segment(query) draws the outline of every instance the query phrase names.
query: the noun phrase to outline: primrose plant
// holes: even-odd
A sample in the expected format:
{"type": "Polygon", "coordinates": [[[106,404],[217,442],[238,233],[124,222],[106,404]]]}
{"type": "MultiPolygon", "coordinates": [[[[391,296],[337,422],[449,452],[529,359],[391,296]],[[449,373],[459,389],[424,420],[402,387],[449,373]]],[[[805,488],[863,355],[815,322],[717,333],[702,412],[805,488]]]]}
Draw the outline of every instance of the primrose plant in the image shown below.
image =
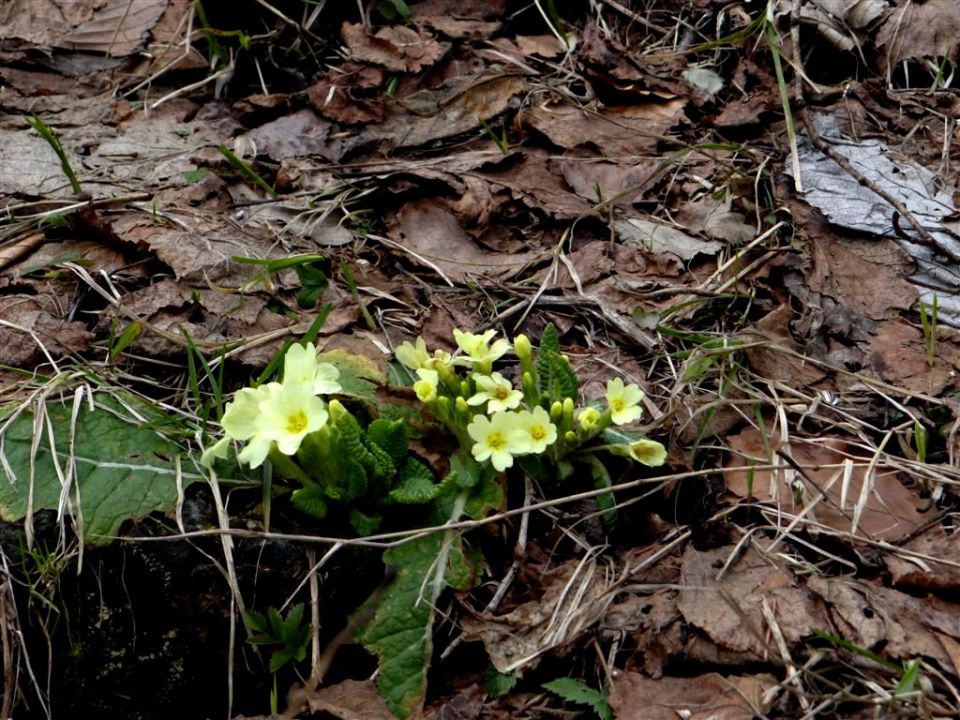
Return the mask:
{"type": "MultiPolygon", "coordinates": [[[[432,628],[440,594],[447,586],[467,591],[478,583],[485,563],[454,523],[466,517],[477,521],[504,504],[503,479],[510,469],[521,469],[547,491],[585,467],[598,489],[613,485],[603,455],[610,454],[649,466],[663,465],[666,455],[663,445],[626,428],[642,418],[640,387],[610,378],[602,402],[579,404],[579,381],[567,357],[561,353],[556,328],[549,324],[536,351],[524,334],[509,342],[490,331],[478,334],[454,330],[457,354],[428,349],[422,338],[400,344],[395,354],[425,411],[415,424],[396,406],[377,403],[373,384],[364,395],[357,392],[356,371],[319,360],[313,344],[294,345],[284,354],[282,380],[239,390],[222,416],[223,438],[205,450],[201,462],[208,467],[229,457],[232,446],[240,463],[256,468],[268,461],[279,474],[298,485],[290,497],[296,507],[320,519],[336,506],[360,535],[376,532],[391,506],[420,504],[419,523],[433,532],[415,534],[385,551],[384,563],[397,571],[377,602],[373,615],[357,639],[381,660],[377,683],[391,711],[402,719],[421,711],[432,652],[432,628]],[[411,452],[410,440],[416,432],[440,425],[453,440],[448,472],[439,483],[430,469],[411,452]]],[[[614,521],[612,493],[601,493],[596,500],[608,522],[614,521]]]]}

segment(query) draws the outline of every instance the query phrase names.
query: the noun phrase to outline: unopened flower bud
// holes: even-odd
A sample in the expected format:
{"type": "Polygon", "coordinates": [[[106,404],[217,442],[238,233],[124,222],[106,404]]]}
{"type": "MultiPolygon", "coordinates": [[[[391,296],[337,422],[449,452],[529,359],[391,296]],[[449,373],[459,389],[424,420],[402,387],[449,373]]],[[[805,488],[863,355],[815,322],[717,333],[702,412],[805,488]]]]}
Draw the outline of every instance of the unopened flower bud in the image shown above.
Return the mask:
{"type": "Polygon", "coordinates": [[[529,363],[532,358],[532,347],[530,341],[523,333],[514,338],[514,349],[521,363],[529,363]]]}

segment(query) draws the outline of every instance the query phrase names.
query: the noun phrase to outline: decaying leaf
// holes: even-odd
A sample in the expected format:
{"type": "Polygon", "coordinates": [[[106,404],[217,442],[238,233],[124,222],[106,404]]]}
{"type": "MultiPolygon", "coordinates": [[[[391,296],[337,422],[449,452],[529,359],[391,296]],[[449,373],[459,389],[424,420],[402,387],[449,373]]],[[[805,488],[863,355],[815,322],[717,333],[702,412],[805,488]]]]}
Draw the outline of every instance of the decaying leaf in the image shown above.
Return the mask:
{"type": "Polygon", "coordinates": [[[408,250],[410,258],[418,264],[436,268],[453,281],[462,282],[469,276],[491,275],[508,278],[536,259],[539,255],[532,253],[524,253],[515,255],[497,254],[482,250],[464,230],[450,211],[433,201],[416,201],[404,205],[397,214],[393,235],[395,240],[408,250]]]}
{"type": "Polygon", "coordinates": [[[960,6],[953,0],[926,0],[922,3],[911,0],[898,0],[877,35],[877,45],[886,51],[883,64],[891,69],[905,60],[931,58],[938,62],[940,58],[946,58],[955,65],[960,51],[960,6]]]}
{"type": "Polygon", "coordinates": [[[872,369],[884,380],[926,395],[937,395],[955,380],[960,369],[960,351],[951,343],[938,343],[933,364],[929,364],[925,338],[921,329],[898,320],[891,320],[882,324],[869,344],[867,361],[872,369]]]}
{"type": "Polygon", "coordinates": [[[312,713],[325,713],[341,720],[368,720],[374,718],[385,720],[394,720],[395,716],[388,709],[373,680],[345,680],[333,685],[321,688],[307,696],[307,703],[312,713]]]}
{"type": "Polygon", "coordinates": [[[744,676],[723,676],[717,673],[686,678],[666,677],[654,680],[632,671],[618,672],[613,682],[608,701],[618,720],[676,720],[681,717],[687,720],[750,720],[768,711],[771,701],[766,692],[777,685],[776,677],[768,674],[744,676]]]}
{"type": "Polygon", "coordinates": [[[364,24],[344,23],[341,30],[343,38],[353,59],[381,65],[392,71],[409,72],[416,72],[435,63],[450,47],[448,43],[444,43],[419,33],[413,28],[401,26],[387,26],[372,34],[364,24]]]}
{"type": "Polygon", "coordinates": [[[573,640],[601,617],[613,599],[613,594],[606,592],[609,580],[596,560],[588,558],[582,561],[571,560],[556,568],[545,578],[542,594],[535,600],[523,604],[505,615],[464,620],[463,627],[465,640],[482,640],[493,665],[499,672],[507,674],[536,662],[541,654],[573,640]]]}
{"type": "Polygon", "coordinates": [[[840,438],[826,437],[782,444],[775,432],[769,433],[765,441],[757,429],[749,428],[727,440],[736,455],[727,460],[726,467],[742,469],[725,474],[728,490],[741,497],[755,496],[762,502],[771,502],[791,518],[801,516],[800,527],[809,527],[811,523],[817,523],[841,532],[860,532],[872,538],[897,539],[913,531],[924,519],[917,494],[904,487],[895,470],[886,467],[883,461],[872,463],[872,457],[840,438]],[[803,469],[802,473],[792,468],[777,471],[761,470],[752,471],[750,466],[780,462],[776,451],[785,452],[803,469]]]}
{"type": "Polygon", "coordinates": [[[721,243],[713,240],[703,240],[692,236],[673,226],[641,218],[628,218],[615,221],[614,225],[623,242],[636,244],[647,252],[656,253],[670,253],[685,261],[690,260],[701,254],[709,255],[716,254],[722,247],[721,243]]]}

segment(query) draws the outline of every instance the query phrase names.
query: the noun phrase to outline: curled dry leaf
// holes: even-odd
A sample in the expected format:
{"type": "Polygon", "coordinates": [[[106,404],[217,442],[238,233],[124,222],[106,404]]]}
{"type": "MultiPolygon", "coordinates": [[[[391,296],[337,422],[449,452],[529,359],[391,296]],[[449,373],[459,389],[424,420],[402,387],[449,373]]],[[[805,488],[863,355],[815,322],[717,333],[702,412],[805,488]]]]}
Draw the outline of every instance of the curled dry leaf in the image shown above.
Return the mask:
{"type": "Polygon", "coordinates": [[[373,34],[363,24],[344,23],[341,30],[342,37],[348,48],[352,59],[381,65],[392,71],[401,72],[417,72],[436,63],[450,48],[450,43],[440,42],[409,27],[399,26],[390,26],[382,28],[373,34]]]}
{"type": "Polygon", "coordinates": [[[12,325],[0,324],[0,365],[32,369],[37,364],[45,362],[45,356],[40,344],[56,358],[62,355],[81,351],[87,348],[93,337],[83,322],[66,320],[54,301],[42,297],[15,294],[3,296],[0,319],[12,325]]]}

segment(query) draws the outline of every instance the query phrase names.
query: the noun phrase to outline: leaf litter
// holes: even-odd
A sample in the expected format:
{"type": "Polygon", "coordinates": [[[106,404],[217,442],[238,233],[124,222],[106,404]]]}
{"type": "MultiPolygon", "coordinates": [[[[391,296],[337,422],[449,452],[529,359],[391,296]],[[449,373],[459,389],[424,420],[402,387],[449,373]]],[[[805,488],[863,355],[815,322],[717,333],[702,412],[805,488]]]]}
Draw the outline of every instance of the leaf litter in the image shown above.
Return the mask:
{"type": "MultiPolygon", "coordinates": [[[[484,585],[443,598],[425,714],[430,717],[547,717],[561,702],[539,688],[560,675],[603,689],[615,718],[812,716],[952,717],[960,706],[956,541],[960,372],[953,108],[956,8],[950,1],[856,2],[841,11],[817,0],[770,3],[774,35],[787,62],[803,193],[795,192],[778,82],[768,47],[747,33],[765,9],[682,3],[595,3],[551,17],[546,4],[431,0],[409,4],[410,23],[371,9],[261,3],[231,25],[213,2],[203,22],[193,2],[85,2],[64,10],[48,2],[8,3],[1,12],[0,341],[4,402],[18,402],[63,368],[90,368],[180,414],[195,414],[183,368],[192,345],[234,382],[260,372],[286,340],[307,332],[322,303],[330,306],[316,342],[327,349],[362,349],[382,369],[390,348],[416,335],[447,349],[453,326],[538,334],[552,320],[585,379],[619,370],[648,392],[644,430],[668,443],[670,476],[620,474],[613,478],[619,519],[610,527],[581,479],[533,511],[502,517],[481,541],[489,549],[484,585]],[[300,276],[247,262],[324,255],[327,286],[315,308],[299,304],[300,276]],[[54,130],[86,194],[73,197],[57,156],[27,125],[33,111],[54,130]],[[518,677],[515,689],[480,702],[487,664],[518,677]],[[223,145],[280,196],[273,198],[217,150],[223,145]],[[908,667],[916,661],[921,679],[907,689],[908,667]]],[[[344,653],[343,666],[321,691],[304,684],[300,707],[339,718],[388,716],[369,680],[370,659],[344,653]]],[[[164,487],[128,513],[136,519],[155,509],[183,520],[184,487],[164,487]]],[[[50,486],[32,509],[0,497],[3,517],[23,524],[64,489],[50,486]]],[[[89,505],[86,529],[113,536],[120,522],[89,505]]],[[[96,503],[98,483],[79,476],[77,491],[96,503]]],[[[251,694],[239,688],[234,709],[261,707],[251,694]]],[[[263,692],[265,682],[232,665],[232,672],[263,692]]],[[[423,458],[446,461],[422,439],[423,458]]],[[[270,569],[257,561],[244,584],[270,569]]]]}

